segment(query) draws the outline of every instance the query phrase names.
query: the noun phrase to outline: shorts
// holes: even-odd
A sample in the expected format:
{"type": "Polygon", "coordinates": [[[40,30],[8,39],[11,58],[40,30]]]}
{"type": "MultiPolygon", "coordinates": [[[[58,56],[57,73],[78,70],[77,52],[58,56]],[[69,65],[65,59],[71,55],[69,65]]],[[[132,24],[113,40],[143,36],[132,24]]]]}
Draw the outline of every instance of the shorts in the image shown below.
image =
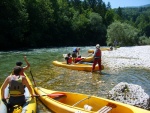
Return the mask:
{"type": "Polygon", "coordinates": [[[77,57],[77,53],[75,52],[73,52],[72,55],[73,58],[76,58],[77,57]]]}
{"type": "Polygon", "coordinates": [[[8,104],[11,106],[18,105],[22,106],[26,103],[25,96],[23,94],[22,96],[18,96],[14,97],[15,96],[10,96],[10,98],[8,104]]]}

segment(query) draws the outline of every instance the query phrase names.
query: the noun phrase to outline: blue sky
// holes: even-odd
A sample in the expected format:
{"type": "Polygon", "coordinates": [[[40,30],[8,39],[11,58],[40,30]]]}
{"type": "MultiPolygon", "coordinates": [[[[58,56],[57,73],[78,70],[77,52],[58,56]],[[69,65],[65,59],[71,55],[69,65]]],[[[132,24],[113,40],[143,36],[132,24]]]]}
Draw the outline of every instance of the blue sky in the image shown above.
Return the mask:
{"type": "Polygon", "coordinates": [[[111,8],[118,8],[119,6],[122,7],[137,6],[138,6],[150,4],[150,0],[103,0],[104,3],[105,1],[106,6],[109,1],[111,5],[111,8]]]}

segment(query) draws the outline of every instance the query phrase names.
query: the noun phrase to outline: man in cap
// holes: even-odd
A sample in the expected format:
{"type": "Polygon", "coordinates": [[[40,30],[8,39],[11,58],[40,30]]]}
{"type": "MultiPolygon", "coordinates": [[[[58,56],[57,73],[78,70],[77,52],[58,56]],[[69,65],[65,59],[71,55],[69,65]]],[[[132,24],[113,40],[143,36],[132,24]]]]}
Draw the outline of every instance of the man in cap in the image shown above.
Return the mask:
{"type": "Polygon", "coordinates": [[[96,44],[96,49],[94,53],[94,59],[92,68],[92,72],[93,72],[97,63],[98,63],[99,67],[100,74],[101,72],[101,54],[100,45],[98,44],[96,44]]]}

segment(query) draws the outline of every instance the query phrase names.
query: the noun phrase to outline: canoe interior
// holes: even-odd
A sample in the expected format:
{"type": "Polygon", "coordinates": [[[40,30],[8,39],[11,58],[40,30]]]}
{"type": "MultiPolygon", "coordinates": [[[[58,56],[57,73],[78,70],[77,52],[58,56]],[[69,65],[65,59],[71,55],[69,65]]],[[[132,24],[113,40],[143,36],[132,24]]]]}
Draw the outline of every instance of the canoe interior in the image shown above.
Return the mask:
{"type": "MultiPolygon", "coordinates": [[[[64,93],[65,93],[66,96],[63,97],[58,100],[53,99],[48,97],[49,96],[41,96],[40,98],[41,100],[47,107],[55,112],[69,113],[73,113],[77,111],[81,111],[81,113],[95,113],[101,109],[102,110],[105,106],[109,106],[112,107],[112,110],[108,112],[109,113],[147,113],[150,111],[145,110],[129,105],[114,101],[103,98],[98,97],[94,96],[90,96],[83,94],[73,93],[69,92],[63,92],[64,93]],[[86,105],[92,107],[91,111],[86,110],[84,109],[86,105]]],[[[62,93],[62,92],[60,92],[50,90],[38,87],[39,88],[35,88],[35,92],[40,95],[49,94],[53,94],[53,93],[57,94],[62,93]]],[[[107,112],[101,112],[103,113],[107,113],[107,112]]]]}

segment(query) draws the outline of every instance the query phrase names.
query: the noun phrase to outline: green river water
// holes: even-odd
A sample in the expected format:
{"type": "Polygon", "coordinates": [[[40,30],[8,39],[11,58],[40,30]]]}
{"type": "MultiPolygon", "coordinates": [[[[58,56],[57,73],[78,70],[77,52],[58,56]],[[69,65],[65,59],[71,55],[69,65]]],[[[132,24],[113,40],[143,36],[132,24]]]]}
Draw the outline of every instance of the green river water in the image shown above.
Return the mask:
{"type": "MultiPolygon", "coordinates": [[[[150,95],[150,70],[133,68],[126,68],[122,70],[118,71],[113,71],[109,69],[105,68],[106,69],[102,71],[102,75],[95,73],[94,72],[93,77],[91,72],[78,71],[54,66],[52,63],[52,61],[56,60],[60,61],[64,61],[62,54],[70,52],[73,50],[73,47],[64,47],[62,48],[52,48],[34,49],[23,51],[14,51],[0,52],[0,85],[2,84],[4,80],[11,72],[17,61],[22,61],[24,66],[25,65],[26,65],[23,59],[24,54],[25,55],[30,63],[31,67],[31,71],[37,85],[38,86],[54,90],[64,91],[68,91],[73,92],[82,93],[90,95],[94,95],[102,97],[106,97],[108,91],[110,90],[116,85],[121,82],[126,82],[135,84],[139,85],[144,89],[146,93],[150,95]]],[[[51,111],[46,108],[39,100],[37,103],[38,108],[37,109],[38,113],[51,113],[51,111]]],[[[85,57],[88,56],[88,52],[86,52],[90,49],[94,49],[93,45],[92,47],[81,47],[81,52],[80,50],[81,55],[85,57]]],[[[32,77],[27,69],[26,73],[32,81],[32,77]]]]}

